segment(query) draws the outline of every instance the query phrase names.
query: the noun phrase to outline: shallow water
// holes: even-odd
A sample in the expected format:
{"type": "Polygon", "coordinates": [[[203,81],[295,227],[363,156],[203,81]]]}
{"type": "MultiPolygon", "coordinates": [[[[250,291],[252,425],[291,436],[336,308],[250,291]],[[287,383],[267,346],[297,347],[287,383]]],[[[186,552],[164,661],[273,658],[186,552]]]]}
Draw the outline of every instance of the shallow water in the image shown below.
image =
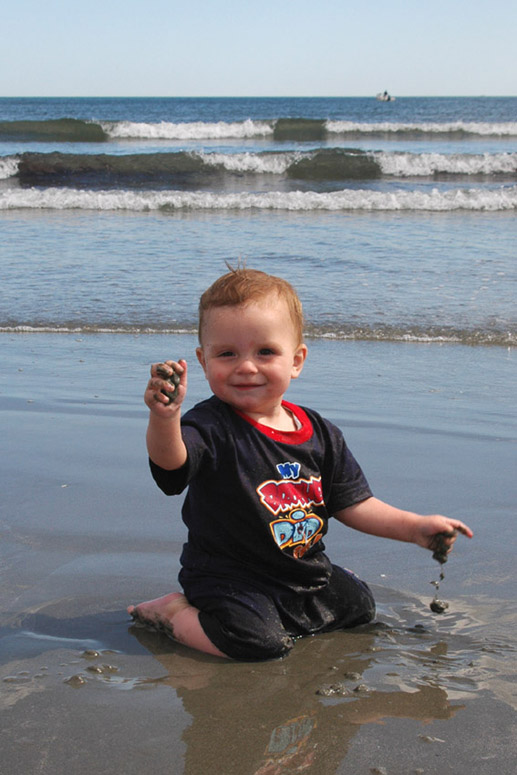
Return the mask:
{"type": "Polygon", "coordinates": [[[513,344],[516,336],[514,244],[517,238],[515,217],[502,213],[484,215],[465,213],[459,218],[451,214],[373,214],[291,213],[289,218],[276,213],[235,214],[77,213],[2,213],[4,240],[0,249],[0,262],[3,267],[3,292],[0,307],[0,329],[145,332],[195,330],[198,296],[225,268],[225,259],[246,259],[251,266],[292,280],[304,303],[308,332],[319,337],[392,340],[461,341],[472,344],[513,344]]]}
{"type": "MultiPolygon", "coordinates": [[[[263,664],[233,664],[194,654],[161,636],[129,625],[123,611],[111,610],[73,617],[73,608],[64,601],[48,606],[19,623],[24,629],[12,647],[24,646],[2,671],[4,708],[10,708],[2,734],[12,758],[29,771],[56,772],[64,766],[65,751],[75,759],[78,772],[110,772],[114,766],[136,774],[145,758],[159,771],[173,765],[173,772],[195,775],[208,769],[219,774],[307,771],[370,773],[374,767],[389,772],[445,772],[510,773],[515,753],[512,731],[514,699],[511,688],[516,649],[496,638],[481,635],[483,628],[465,612],[438,628],[435,619],[420,615],[418,601],[391,590],[374,588],[379,602],[379,622],[363,629],[302,640],[286,660],[263,664]],[[46,715],[61,740],[74,739],[74,745],[52,745],[39,739],[38,728],[48,741],[48,732],[41,722],[42,707],[50,708],[46,715]],[[18,747],[17,731],[22,723],[42,747],[18,747]]],[[[83,598],[82,605],[98,610],[100,601],[83,598]]]]}
{"type": "MultiPolygon", "coordinates": [[[[0,655],[3,724],[0,738],[14,771],[62,772],[72,765],[76,773],[139,772],[151,762],[155,770],[195,775],[207,771],[228,775],[299,771],[338,773],[351,772],[469,772],[488,775],[514,772],[516,629],[513,532],[515,451],[512,351],[496,348],[369,342],[309,341],[310,354],[303,377],[293,384],[291,399],[316,407],[340,425],[379,497],[422,512],[437,509],[464,519],[476,532],[472,542],[460,537],[448,561],[440,592],[449,601],[449,611],[437,617],[429,609],[439,566],[425,550],[332,527],[326,543],[333,560],[353,568],[372,585],[379,609],[374,625],[299,641],[287,659],[271,663],[234,664],[195,654],[160,635],[134,626],[125,611],[126,604],[168,592],[174,586],[184,533],[179,514],[180,499],[165,499],[149,478],[144,447],[146,411],[141,399],[150,362],[177,353],[193,355],[194,336],[3,334],[2,338],[0,406],[7,431],[0,439],[5,464],[1,482],[4,496],[1,587],[3,603],[0,655]],[[27,476],[27,450],[32,472],[27,476]]],[[[191,368],[189,398],[193,402],[207,395],[200,369],[191,368]]]]}

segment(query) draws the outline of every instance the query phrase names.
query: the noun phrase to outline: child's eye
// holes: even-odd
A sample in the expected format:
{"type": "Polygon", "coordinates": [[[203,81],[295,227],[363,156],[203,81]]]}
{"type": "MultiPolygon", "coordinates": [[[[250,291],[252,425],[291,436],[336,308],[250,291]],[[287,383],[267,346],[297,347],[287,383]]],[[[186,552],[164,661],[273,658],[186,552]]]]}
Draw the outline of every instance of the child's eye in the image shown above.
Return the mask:
{"type": "Polygon", "coordinates": [[[262,348],[259,350],[259,354],[263,356],[269,356],[274,354],[274,350],[271,348],[262,348]]]}
{"type": "Polygon", "coordinates": [[[226,358],[231,357],[235,354],[231,351],[224,351],[218,354],[219,359],[220,358],[226,358]]]}

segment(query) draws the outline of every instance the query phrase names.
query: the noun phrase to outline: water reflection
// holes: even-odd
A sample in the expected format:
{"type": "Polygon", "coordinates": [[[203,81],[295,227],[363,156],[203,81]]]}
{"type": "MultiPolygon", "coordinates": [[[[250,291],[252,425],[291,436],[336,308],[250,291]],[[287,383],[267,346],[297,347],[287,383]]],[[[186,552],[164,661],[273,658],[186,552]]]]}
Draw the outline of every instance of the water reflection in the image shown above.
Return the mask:
{"type": "Polygon", "coordinates": [[[159,681],[174,688],[193,721],[182,733],[186,747],[184,775],[199,775],[202,771],[223,775],[277,775],[311,770],[328,774],[335,773],[345,758],[351,742],[363,724],[379,723],[388,718],[404,718],[426,722],[451,719],[463,706],[449,701],[447,690],[424,679],[408,691],[401,676],[399,687],[395,670],[381,677],[374,668],[377,661],[379,633],[376,628],[339,633],[301,641],[285,660],[266,663],[228,663],[197,654],[172,644],[164,637],[133,627],[131,631],[162,665],[166,675],[159,681]]]}

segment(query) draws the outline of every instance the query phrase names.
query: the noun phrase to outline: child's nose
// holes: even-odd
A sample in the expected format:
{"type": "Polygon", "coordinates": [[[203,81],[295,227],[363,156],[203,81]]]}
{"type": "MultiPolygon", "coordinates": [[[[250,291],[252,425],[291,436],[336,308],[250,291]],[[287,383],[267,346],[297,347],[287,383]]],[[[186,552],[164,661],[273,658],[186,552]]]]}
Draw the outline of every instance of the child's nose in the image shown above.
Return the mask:
{"type": "Polygon", "coordinates": [[[257,373],[257,368],[254,362],[251,358],[245,358],[240,361],[237,367],[237,371],[240,373],[257,373]]]}

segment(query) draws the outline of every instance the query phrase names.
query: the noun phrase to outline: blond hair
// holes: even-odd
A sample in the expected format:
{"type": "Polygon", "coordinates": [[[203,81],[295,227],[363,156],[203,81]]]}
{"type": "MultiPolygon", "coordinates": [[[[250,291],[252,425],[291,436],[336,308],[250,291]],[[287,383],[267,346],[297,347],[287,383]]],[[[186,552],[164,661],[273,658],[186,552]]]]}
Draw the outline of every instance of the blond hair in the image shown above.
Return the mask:
{"type": "Polygon", "coordinates": [[[199,306],[199,337],[201,341],[202,330],[206,312],[214,308],[226,306],[237,306],[270,298],[274,294],[280,299],[286,302],[298,343],[303,343],[303,312],[302,305],[297,293],[290,283],[282,278],[257,270],[249,269],[242,267],[233,268],[228,264],[230,271],[217,279],[201,296],[199,306]]]}

